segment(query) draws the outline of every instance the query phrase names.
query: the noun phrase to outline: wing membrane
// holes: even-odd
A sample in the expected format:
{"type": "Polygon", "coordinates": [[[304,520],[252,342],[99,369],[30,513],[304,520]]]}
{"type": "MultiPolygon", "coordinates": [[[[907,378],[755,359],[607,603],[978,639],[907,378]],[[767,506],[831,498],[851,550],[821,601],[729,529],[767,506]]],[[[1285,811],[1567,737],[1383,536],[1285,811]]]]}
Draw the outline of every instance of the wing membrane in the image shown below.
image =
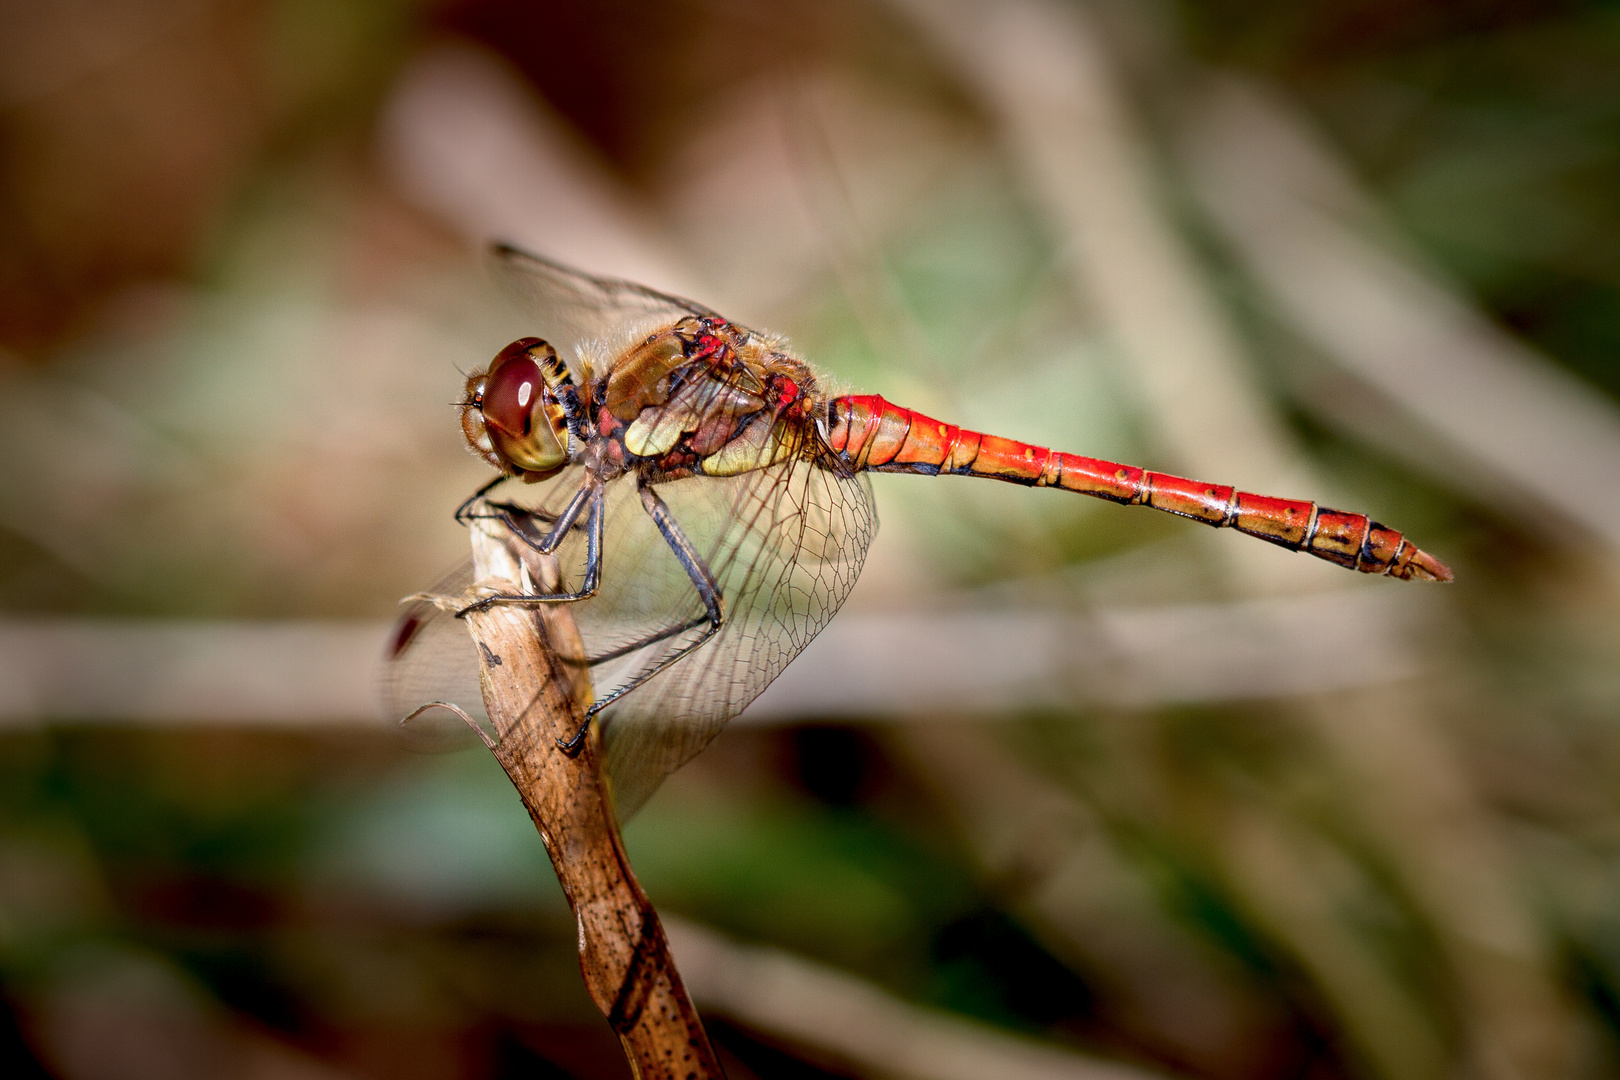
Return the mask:
{"type": "MultiPolygon", "coordinates": [[[[876,527],[875,507],[865,478],[841,473],[797,457],[771,467],[724,480],[694,477],[658,487],[674,516],[707,559],[722,594],[727,619],[718,635],[669,667],[606,712],[605,737],[607,764],[617,811],[625,819],[641,806],[668,774],[689,760],[715,737],[726,722],[751,703],[828,622],[854,586],[876,527]]],[[[684,612],[701,615],[701,604],[691,604],[684,612]]]]}
{"type": "MultiPolygon", "coordinates": [[[[696,477],[658,485],[658,491],[707,564],[720,587],[727,619],[718,634],[609,707],[603,714],[607,772],[621,820],[633,815],[666,777],[705,747],[731,718],[752,702],[829,621],[855,584],[877,524],[868,481],[797,457],[758,471],[727,478],[696,477]]],[[[599,700],[697,640],[703,631],[704,606],[685,572],[641,506],[631,477],[608,484],[601,591],[572,607],[588,656],[602,659],[591,668],[594,691],[599,700]]],[[[419,600],[401,615],[385,677],[385,698],[397,718],[428,701],[450,701],[481,721],[484,717],[474,647],[459,619],[419,600]]],[[[414,745],[466,745],[462,721],[443,711],[420,715],[405,729],[414,745]]],[[[578,470],[572,469],[521,495],[537,517],[556,513],[579,484],[578,470]]],[[[566,589],[581,580],[586,538],[577,527],[558,550],[566,589]]],[[[438,591],[457,596],[471,581],[470,562],[440,584],[438,591]]]]}
{"type": "Polygon", "coordinates": [[[594,342],[609,342],[635,328],[676,321],[687,316],[715,316],[708,307],[625,280],[589,275],[509,245],[494,246],[491,257],[495,275],[506,292],[534,318],[536,334],[551,343],[577,374],[580,370],[582,347],[594,342]]]}
{"type": "MultiPolygon", "coordinates": [[[[476,649],[464,625],[450,614],[423,599],[407,600],[392,632],[382,674],[382,693],[388,720],[402,721],[424,704],[435,701],[452,703],[483,724],[487,722],[479,682],[476,649]]],[[[452,750],[472,745],[475,738],[462,719],[445,710],[425,710],[397,727],[408,747],[428,752],[452,750]]],[[[431,588],[432,595],[457,596],[464,594],[475,577],[470,557],[431,588]]]]}
{"type": "MultiPolygon", "coordinates": [[[[598,701],[667,663],[665,668],[602,712],[607,773],[621,821],[636,812],[667,775],[708,745],[726,722],[751,703],[828,622],[854,586],[876,527],[875,504],[866,478],[847,471],[808,425],[787,430],[791,455],[766,467],[722,478],[698,474],[653,485],[719,587],[725,616],[721,631],[693,649],[708,629],[704,605],[688,574],[642,506],[633,474],[607,484],[600,589],[595,597],[572,604],[598,701]]],[[[496,269],[509,291],[529,306],[538,332],[579,372],[582,357],[641,325],[716,314],[701,305],[625,281],[587,275],[504,245],[493,252],[496,269]]],[[[385,697],[398,717],[428,701],[450,701],[480,720],[484,717],[473,643],[458,619],[425,602],[414,602],[402,615],[385,674],[385,697]]],[[[490,501],[520,507],[537,537],[582,485],[584,470],[574,465],[539,484],[504,484],[489,495],[490,501]]],[[[687,432],[712,429],[742,439],[742,427],[728,427],[724,390],[736,390],[744,402],[757,387],[739,384],[692,396],[689,415],[664,417],[687,432]]],[[[556,550],[565,590],[577,588],[585,569],[586,535],[579,525],[556,550]]],[[[466,726],[442,709],[412,722],[429,735],[466,726]]],[[[437,591],[456,596],[472,582],[470,564],[440,584],[437,591]]]]}

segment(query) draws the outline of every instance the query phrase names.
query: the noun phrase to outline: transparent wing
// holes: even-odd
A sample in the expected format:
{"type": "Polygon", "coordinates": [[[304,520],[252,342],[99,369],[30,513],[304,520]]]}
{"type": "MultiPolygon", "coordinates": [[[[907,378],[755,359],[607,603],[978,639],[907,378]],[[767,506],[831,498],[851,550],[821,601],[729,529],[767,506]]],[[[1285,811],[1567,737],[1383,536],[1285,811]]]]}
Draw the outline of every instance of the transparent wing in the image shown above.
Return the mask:
{"type": "MultiPolygon", "coordinates": [[[[692,477],[656,487],[719,585],[726,617],[720,632],[620,699],[603,713],[607,773],[621,821],[633,814],[667,776],[704,748],[730,719],[751,703],[828,622],[854,586],[876,527],[875,507],[867,480],[806,458],[793,458],[768,468],[729,478],[692,477]]],[[[594,693],[599,700],[699,641],[706,627],[704,605],[691,580],[642,506],[632,477],[608,485],[601,588],[597,596],[572,606],[589,657],[594,693]]],[[[396,720],[429,701],[449,701],[484,723],[475,649],[461,620],[424,601],[410,603],[396,625],[384,678],[386,705],[396,720]]],[[[410,744],[431,749],[468,744],[465,723],[446,710],[424,711],[404,727],[410,744]]],[[[560,510],[581,482],[580,470],[570,468],[544,484],[519,487],[522,504],[540,523],[560,510]]],[[[584,529],[576,527],[558,551],[567,589],[582,579],[585,555],[584,529]]],[[[459,595],[472,580],[470,562],[435,587],[437,593],[459,595]]]]}
{"type": "MultiPolygon", "coordinates": [[[[656,487],[696,549],[704,553],[723,600],[726,619],[720,632],[605,711],[606,764],[621,821],[637,810],[668,775],[704,748],[730,719],[751,703],[827,624],[853,588],[876,528],[875,507],[867,480],[807,458],[793,458],[768,468],[726,479],[694,477],[656,487]]],[[[703,632],[702,626],[624,659],[619,679],[650,668],[703,632]]],[[[704,608],[687,582],[688,598],[666,625],[679,625],[702,616],[704,608]]]]}
{"type": "Polygon", "coordinates": [[[643,328],[659,322],[673,322],[688,316],[715,316],[711,310],[701,304],[620,279],[593,276],[503,243],[492,248],[491,260],[496,278],[505,290],[533,317],[534,333],[552,344],[577,375],[582,344],[612,341],[631,328],[643,328]]]}
{"type": "MultiPolygon", "coordinates": [[[[475,743],[475,735],[456,714],[442,709],[425,710],[405,720],[422,705],[436,701],[452,703],[482,723],[487,723],[479,682],[476,650],[464,624],[453,615],[422,599],[407,601],[395,623],[384,660],[381,685],[386,720],[395,723],[407,746],[427,752],[456,750],[475,743]]],[[[475,577],[470,557],[427,591],[432,594],[456,597],[465,593],[475,577]]]]}
{"type": "MultiPolygon", "coordinates": [[[[601,588],[596,596],[570,605],[589,656],[598,660],[590,670],[595,698],[603,698],[658,662],[665,649],[692,641],[694,635],[665,633],[703,613],[703,606],[687,574],[641,505],[633,477],[622,477],[606,486],[601,588]]],[[[479,684],[477,652],[463,621],[427,600],[412,600],[404,606],[391,635],[382,678],[385,711],[396,723],[432,700],[450,702],[481,722],[487,722],[479,684]]],[[[487,495],[494,508],[509,508],[533,540],[541,537],[584,482],[584,469],[574,465],[536,485],[510,481],[487,495]]],[[[474,737],[464,722],[447,710],[428,710],[400,726],[407,745],[430,751],[468,746],[474,737]]],[[[584,514],[556,552],[564,591],[574,591],[585,578],[587,547],[586,518],[584,514]]],[[[428,591],[429,596],[463,596],[475,577],[470,558],[428,591]]],[[[717,492],[703,509],[720,521],[730,512],[728,498],[717,492]]],[[[698,529],[695,538],[713,534],[712,524],[698,529]]]]}
{"type": "MultiPolygon", "coordinates": [[[[408,747],[428,752],[448,751],[476,744],[476,737],[461,718],[446,709],[416,711],[429,702],[450,702],[490,730],[479,681],[477,652],[464,621],[424,598],[406,601],[390,635],[382,670],[381,687],[385,719],[395,724],[408,747]]],[[[504,485],[521,488],[534,530],[546,532],[547,522],[581,486],[583,470],[572,467],[537,485],[504,485]]],[[[465,596],[476,576],[470,556],[425,593],[430,596],[457,598],[465,596]]],[[[577,543],[571,538],[565,552],[577,555],[571,582],[577,584],[583,572],[583,530],[577,543]]],[[[491,496],[500,499],[499,488],[491,496]]]]}
{"type": "MultiPolygon", "coordinates": [[[[701,595],[642,505],[633,475],[608,484],[599,594],[572,606],[589,658],[594,692],[599,701],[656,671],[649,681],[616,700],[603,714],[608,773],[621,819],[634,812],[666,776],[702,749],[729,719],[748,705],[823,628],[853,588],[877,523],[868,481],[841,468],[811,427],[778,430],[770,413],[759,414],[758,379],[741,368],[725,378],[708,377],[660,409],[660,421],[699,440],[748,442],[754,436],[787,431],[799,453],[767,467],[729,477],[694,476],[655,485],[671,514],[716,581],[726,617],[721,631],[693,649],[709,628],[701,595]],[[738,426],[752,414],[766,427],[738,426]]],[[[697,304],[625,281],[587,275],[504,245],[493,252],[498,275],[531,310],[534,327],[577,369],[583,345],[613,342],[632,326],[715,314],[697,304]]],[[[483,717],[473,647],[458,620],[419,604],[403,615],[386,681],[390,705],[400,717],[428,700],[452,701],[474,717],[483,717]]],[[[520,505],[539,530],[565,506],[584,480],[580,468],[571,466],[541,484],[505,484],[490,497],[520,505]]],[[[557,551],[566,590],[577,588],[585,569],[586,542],[583,518],[557,551]]],[[[456,718],[440,709],[412,722],[447,727],[456,718]]]]}

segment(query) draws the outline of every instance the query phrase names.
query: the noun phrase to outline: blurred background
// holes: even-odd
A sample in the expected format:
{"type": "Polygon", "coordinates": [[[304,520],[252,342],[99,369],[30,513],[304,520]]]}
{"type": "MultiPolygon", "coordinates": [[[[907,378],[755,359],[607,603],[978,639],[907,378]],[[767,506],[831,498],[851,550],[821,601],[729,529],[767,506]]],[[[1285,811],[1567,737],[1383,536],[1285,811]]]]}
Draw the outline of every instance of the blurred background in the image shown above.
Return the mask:
{"type": "Polygon", "coordinates": [[[1593,0],[1320,0],[849,0],[520,3],[507,0],[7,0],[0,13],[0,1058],[12,1077],[627,1077],[621,1054],[579,981],[572,922],[518,799],[484,750],[424,757],[403,747],[375,702],[382,643],[398,598],[427,587],[467,550],[450,512],[488,471],[465,452],[452,409],[463,375],[527,327],[490,284],[480,250],[490,236],[698,298],[742,322],[783,332],[835,382],[1014,438],[1372,513],[1453,566],[1450,588],[1371,580],[1242,537],[1096,501],[968,480],[877,477],[882,530],[847,609],[784,678],[628,824],[627,843],[733,1077],[1598,1078],[1620,1071],[1620,8],[1593,0]]]}

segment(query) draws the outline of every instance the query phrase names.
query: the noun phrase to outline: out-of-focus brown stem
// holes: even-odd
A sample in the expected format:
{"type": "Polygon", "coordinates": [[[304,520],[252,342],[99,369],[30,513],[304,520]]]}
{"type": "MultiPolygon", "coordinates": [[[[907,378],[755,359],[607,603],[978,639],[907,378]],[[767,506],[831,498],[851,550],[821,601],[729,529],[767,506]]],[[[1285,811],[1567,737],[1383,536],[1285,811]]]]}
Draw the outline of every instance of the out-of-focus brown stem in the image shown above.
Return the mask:
{"type": "MultiPolygon", "coordinates": [[[[582,644],[567,604],[530,607],[499,605],[466,615],[468,628],[479,648],[482,692],[494,730],[493,752],[518,791],[540,833],[578,924],[581,969],[591,996],[617,1034],[639,1080],[722,1080],[724,1074],[671,958],[662,925],[628,864],[599,767],[599,744],[594,728],[578,756],[568,757],[556,745],[576,733],[592,694],[582,644]]],[[[512,593],[556,590],[557,566],[501,533],[474,528],[473,544],[479,590],[512,593]]]]}

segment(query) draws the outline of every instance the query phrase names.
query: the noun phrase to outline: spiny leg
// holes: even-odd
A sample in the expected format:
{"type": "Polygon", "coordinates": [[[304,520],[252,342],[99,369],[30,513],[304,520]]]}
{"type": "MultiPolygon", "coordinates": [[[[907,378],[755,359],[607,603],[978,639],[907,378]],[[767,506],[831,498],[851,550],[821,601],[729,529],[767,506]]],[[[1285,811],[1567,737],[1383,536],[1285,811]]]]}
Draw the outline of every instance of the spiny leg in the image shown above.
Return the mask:
{"type": "Polygon", "coordinates": [[[471,518],[475,516],[469,513],[470,508],[492,490],[511,477],[503,473],[481,486],[460,505],[455,512],[454,519],[459,524],[466,525],[471,518]]]}
{"type": "MultiPolygon", "coordinates": [[[[496,512],[495,516],[518,538],[542,555],[552,555],[570,531],[577,525],[578,519],[595,489],[593,484],[587,483],[579,489],[559,514],[551,515],[525,508],[512,503],[487,503],[496,512]],[[535,520],[552,525],[550,531],[537,539],[531,533],[530,522],[535,520]]],[[[592,527],[591,522],[597,520],[594,516],[586,522],[587,535],[592,527]]]]}
{"type": "Polygon", "coordinates": [[[455,522],[464,526],[475,520],[499,520],[532,547],[536,545],[529,537],[530,530],[526,524],[519,524],[519,518],[524,521],[537,520],[549,525],[557,521],[557,515],[507,502],[495,502],[486,498],[489,492],[512,477],[502,474],[484,484],[462,502],[454,513],[455,522]],[[493,512],[477,512],[472,508],[481,502],[493,512]]]}
{"type": "Polygon", "coordinates": [[[703,603],[706,614],[682,627],[659,633],[658,638],[669,637],[707,622],[709,627],[697,639],[678,648],[649,669],[642,672],[591,706],[577,732],[568,741],[558,740],[559,749],[570,756],[577,755],[582,747],[591,722],[598,713],[624,695],[638,688],[712,638],[719,632],[724,622],[723,599],[713,575],[664,502],[649,485],[638,480],[638,491],[644,508],[684,569],[703,603]]]}
{"type": "Polygon", "coordinates": [[[619,658],[698,627],[711,620],[706,613],[684,623],[671,626],[586,660],[587,666],[593,666],[619,658]]]}
{"type": "Polygon", "coordinates": [[[603,520],[604,489],[599,483],[592,483],[582,488],[562,514],[552,531],[540,544],[524,539],[543,554],[550,554],[570,528],[581,507],[588,504],[586,568],[581,590],[571,593],[543,594],[498,594],[484,598],[458,611],[458,617],[499,604],[529,605],[573,602],[593,597],[597,592],[600,579],[603,520]],[[552,546],[546,551],[545,544],[552,546]]]}
{"type": "Polygon", "coordinates": [[[485,499],[483,504],[489,512],[476,512],[470,509],[480,496],[492,489],[503,477],[483,487],[457,510],[456,519],[464,525],[474,520],[498,520],[527,545],[543,554],[552,554],[570,528],[579,528],[578,517],[593,486],[588,482],[581,487],[561,512],[556,514],[507,502],[497,502],[485,499]],[[554,527],[539,539],[532,523],[536,521],[554,527]]]}
{"type": "MultiPolygon", "coordinates": [[[[542,549],[561,515],[534,508],[526,507],[515,503],[486,501],[485,505],[495,512],[489,513],[468,513],[467,520],[498,520],[528,546],[543,553],[550,553],[542,549]],[[535,523],[545,527],[545,531],[536,527],[535,523]]],[[[572,530],[585,531],[588,522],[573,520],[572,530]]],[[[553,552],[563,537],[559,534],[550,548],[553,552]]]]}

